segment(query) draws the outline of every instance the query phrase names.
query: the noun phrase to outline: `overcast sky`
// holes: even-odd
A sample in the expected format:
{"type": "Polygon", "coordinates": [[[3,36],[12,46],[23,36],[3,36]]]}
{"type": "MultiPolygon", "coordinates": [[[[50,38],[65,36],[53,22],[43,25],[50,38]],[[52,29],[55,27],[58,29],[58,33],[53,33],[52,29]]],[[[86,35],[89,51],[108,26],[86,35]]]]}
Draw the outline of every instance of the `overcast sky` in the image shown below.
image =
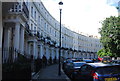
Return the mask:
{"type": "MultiPolygon", "coordinates": [[[[101,28],[101,23],[99,23],[107,17],[113,16],[117,16],[118,14],[117,9],[113,6],[110,5],[116,5],[116,3],[120,0],[62,0],[63,4],[62,13],[62,24],[65,24],[65,26],[70,28],[71,30],[83,32],[87,34],[101,36],[98,33],[98,28],[101,28]]],[[[55,19],[59,21],[59,4],[58,6],[59,1],[62,1],[60,0],[42,0],[42,1],[46,8],[55,19]]]]}

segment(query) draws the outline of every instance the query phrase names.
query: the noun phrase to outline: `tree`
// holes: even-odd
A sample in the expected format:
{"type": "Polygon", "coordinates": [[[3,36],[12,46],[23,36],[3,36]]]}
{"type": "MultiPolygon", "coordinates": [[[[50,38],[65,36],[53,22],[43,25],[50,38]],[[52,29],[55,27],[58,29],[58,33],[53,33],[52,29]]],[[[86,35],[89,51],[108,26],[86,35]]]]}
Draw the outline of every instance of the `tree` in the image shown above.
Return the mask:
{"type": "Polygon", "coordinates": [[[112,16],[110,17],[105,19],[102,23],[102,28],[100,28],[99,32],[101,35],[100,42],[102,43],[105,50],[110,50],[108,51],[113,54],[110,56],[116,56],[114,57],[120,56],[119,51],[120,53],[120,16],[118,17],[112,16]]]}
{"type": "Polygon", "coordinates": [[[97,52],[97,53],[99,57],[107,56],[111,56],[112,58],[112,53],[110,53],[110,50],[103,48],[101,49],[97,52]]]}

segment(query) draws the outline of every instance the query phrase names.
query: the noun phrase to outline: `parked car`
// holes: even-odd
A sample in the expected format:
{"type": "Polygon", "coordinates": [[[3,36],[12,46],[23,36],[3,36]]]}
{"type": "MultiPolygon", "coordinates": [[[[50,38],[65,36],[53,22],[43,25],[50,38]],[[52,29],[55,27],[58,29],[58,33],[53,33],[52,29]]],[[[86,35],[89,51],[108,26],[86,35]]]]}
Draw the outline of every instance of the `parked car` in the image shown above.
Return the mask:
{"type": "Polygon", "coordinates": [[[112,60],[112,63],[116,64],[120,64],[120,60],[112,60]]]}
{"type": "Polygon", "coordinates": [[[68,74],[69,74],[71,79],[75,79],[74,78],[81,67],[83,65],[87,63],[85,62],[74,62],[72,63],[71,63],[70,67],[68,69],[68,74]]]}
{"type": "Polygon", "coordinates": [[[71,63],[75,61],[75,59],[67,59],[63,61],[62,66],[62,68],[65,72],[67,68],[70,64],[71,63]]]}
{"type": "Polygon", "coordinates": [[[67,59],[63,61],[62,66],[62,68],[65,72],[67,68],[72,62],[79,62],[83,60],[81,59],[67,59]]]}
{"type": "Polygon", "coordinates": [[[94,61],[90,59],[83,59],[84,62],[89,63],[93,63],[94,61]]]}
{"type": "Polygon", "coordinates": [[[80,67],[82,68],[80,68],[78,73],[76,77],[74,78],[81,81],[120,81],[120,65],[118,64],[111,64],[97,63],[87,63],[84,65],[80,67]]]}
{"type": "Polygon", "coordinates": [[[111,63],[112,62],[112,58],[109,56],[104,56],[102,60],[103,63],[111,63]]]}

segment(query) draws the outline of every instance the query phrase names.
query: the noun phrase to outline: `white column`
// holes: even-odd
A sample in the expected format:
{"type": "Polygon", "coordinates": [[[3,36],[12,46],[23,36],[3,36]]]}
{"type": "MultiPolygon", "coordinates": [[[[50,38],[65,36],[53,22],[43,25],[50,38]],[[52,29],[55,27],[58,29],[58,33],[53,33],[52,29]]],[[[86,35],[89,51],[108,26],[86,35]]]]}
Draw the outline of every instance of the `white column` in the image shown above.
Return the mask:
{"type": "MultiPolygon", "coordinates": [[[[15,25],[15,29],[14,33],[15,31],[14,42],[14,48],[17,50],[19,50],[19,45],[20,33],[20,23],[17,22],[15,25]]],[[[15,60],[16,59],[18,55],[16,51],[14,54],[14,59],[12,60],[15,60]]]]}
{"type": "Polygon", "coordinates": [[[64,50],[62,48],[62,57],[64,57],[64,50]]]}
{"type": "Polygon", "coordinates": [[[86,58],[88,59],[90,57],[88,53],[86,53],[86,58]]]}
{"type": "Polygon", "coordinates": [[[76,51],[76,58],[78,58],[78,55],[76,51]]]}
{"type": "Polygon", "coordinates": [[[36,41],[34,41],[33,44],[33,55],[35,59],[37,58],[36,51],[37,47],[36,49],[36,41]]]}
{"type": "Polygon", "coordinates": [[[15,28],[15,35],[14,42],[14,46],[18,51],[19,47],[19,43],[20,31],[20,23],[16,23],[15,28]]]}
{"type": "Polygon", "coordinates": [[[53,50],[53,47],[51,47],[51,52],[52,60],[53,60],[55,56],[53,52],[54,48],[53,50]]]}
{"type": "Polygon", "coordinates": [[[59,57],[59,50],[60,49],[56,48],[56,58],[58,61],[59,57]]]}
{"type": "Polygon", "coordinates": [[[78,54],[78,57],[76,58],[80,58],[80,52],[76,53],[78,54]]]}
{"type": "Polygon", "coordinates": [[[40,56],[41,60],[43,56],[43,46],[44,45],[40,44],[40,56]]]}
{"type": "Polygon", "coordinates": [[[47,61],[50,57],[50,55],[48,51],[49,51],[48,48],[48,46],[44,46],[46,47],[46,55],[47,61]]]}
{"type": "Polygon", "coordinates": [[[74,56],[76,59],[76,52],[74,52],[74,56]]]}
{"type": "Polygon", "coordinates": [[[50,59],[50,47],[48,47],[48,53],[50,59]]]}
{"type": "Polygon", "coordinates": [[[85,53],[83,53],[83,57],[85,60],[85,53]]]}
{"type": "Polygon", "coordinates": [[[4,42],[3,46],[4,48],[8,48],[9,46],[9,33],[8,28],[4,28],[4,42]]]}
{"type": "Polygon", "coordinates": [[[31,53],[30,49],[31,51],[31,45],[28,41],[28,45],[27,49],[24,50],[28,51],[28,54],[32,54],[31,53]]]}
{"type": "Polygon", "coordinates": [[[24,27],[21,27],[20,34],[20,45],[19,43],[20,47],[20,52],[23,53],[24,53],[24,27]]]}
{"type": "Polygon", "coordinates": [[[94,59],[93,54],[91,54],[91,58],[94,59]]]}
{"type": "Polygon", "coordinates": [[[84,60],[84,53],[82,53],[82,57],[84,60]]]}
{"type": "Polygon", "coordinates": [[[8,58],[9,54],[8,56],[9,52],[8,54],[9,50],[9,32],[8,28],[4,28],[4,42],[3,46],[4,50],[3,52],[4,56],[3,54],[3,60],[6,60],[7,62],[8,58]]]}
{"type": "Polygon", "coordinates": [[[65,58],[68,58],[68,53],[66,49],[65,52],[65,58]]]}
{"type": "Polygon", "coordinates": [[[24,41],[25,46],[23,47],[25,52],[29,55],[27,56],[30,56],[30,50],[29,52],[30,48],[30,44],[26,41],[24,41]]]}
{"type": "Polygon", "coordinates": [[[31,43],[29,43],[30,48],[29,49],[30,56],[33,55],[34,57],[34,53],[33,50],[34,52],[33,48],[33,44],[31,43]]]}
{"type": "Polygon", "coordinates": [[[63,50],[61,48],[61,56],[63,56],[63,50]]]}
{"type": "Polygon", "coordinates": [[[77,52],[75,52],[75,58],[77,58],[77,52]]]}
{"type": "Polygon", "coordinates": [[[75,58],[75,52],[73,52],[73,58],[75,58]]]}
{"type": "Polygon", "coordinates": [[[85,53],[83,53],[83,58],[85,58],[85,53]]]}
{"type": "Polygon", "coordinates": [[[81,53],[79,53],[79,58],[82,58],[81,53]]]}
{"type": "MultiPolygon", "coordinates": [[[[1,58],[0,62],[0,66],[1,64],[0,69],[0,80],[2,80],[2,50],[1,52],[2,48],[2,41],[3,29],[2,22],[0,22],[0,60],[1,58]]],[[[2,2],[0,2],[0,12],[2,12],[2,2]]],[[[0,21],[2,21],[2,13],[0,13],[0,21]]]]}
{"type": "Polygon", "coordinates": [[[83,58],[83,53],[81,51],[81,58],[83,58]]]}
{"type": "Polygon", "coordinates": [[[85,58],[87,58],[87,54],[85,52],[85,58]]]}
{"type": "MultiPolygon", "coordinates": [[[[3,32],[2,19],[2,13],[0,13],[0,22],[1,20],[0,25],[0,56],[1,56],[2,52],[1,54],[2,46],[2,38],[3,32]]],[[[2,12],[2,2],[0,2],[0,12],[2,12]]],[[[0,63],[1,65],[1,61],[0,59],[0,63]]],[[[1,58],[1,57],[0,57],[0,58],[1,58]]]]}
{"type": "Polygon", "coordinates": [[[38,46],[36,41],[36,60],[38,57],[38,46]]]}
{"type": "Polygon", "coordinates": [[[55,54],[55,48],[53,46],[53,51],[54,59],[56,55],[55,54]]]}

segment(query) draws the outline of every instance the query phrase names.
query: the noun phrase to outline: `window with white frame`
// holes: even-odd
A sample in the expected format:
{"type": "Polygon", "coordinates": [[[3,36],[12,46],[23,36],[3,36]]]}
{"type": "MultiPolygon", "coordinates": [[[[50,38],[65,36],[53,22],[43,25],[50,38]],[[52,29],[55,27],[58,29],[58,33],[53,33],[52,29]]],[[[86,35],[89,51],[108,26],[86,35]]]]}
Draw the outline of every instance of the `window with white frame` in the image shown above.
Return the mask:
{"type": "Polygon", "coordinates": [[[38,18],[38,22],[40,25],[40,15],[38,18]]]}
{"type": "Polygon", "coordinates": [[[31,30],[33,30],[33,24],[31,24],[31,30]]]}
{"type": "Polygon", "coordinates": [[[40,9],[40,5],[39,3],[39,7],[40,9]]]}
{"type": "Polygon", "coordinates": [[[37,33],[37,29],[35,25],[34,30],[34,34],[36,34],[37,33]]]}
{"type": "Polygon", "coordinates": [[[50,34],[51,32],[51,26],[50,28],[50,34]]]}
{"type": "Polygon", "coordinates": [[[36,19],[36,12],[35,10],[34,15],[35,21],[36,19]]]}
{"type": "Polygon", "coordinates": [[[31,7],[31,17],[33,17],[33,7],[31,7]]]}
{"type": "Polygon", "coordinates": [[[47,24],[45,22],[44,27],[46,31],[47,24]]]}
{"type": "Polygon", "coordinates": [[[49,28],[48,30],[49,26],[48,23],[46,29],[49,33],[49,28]]]}

